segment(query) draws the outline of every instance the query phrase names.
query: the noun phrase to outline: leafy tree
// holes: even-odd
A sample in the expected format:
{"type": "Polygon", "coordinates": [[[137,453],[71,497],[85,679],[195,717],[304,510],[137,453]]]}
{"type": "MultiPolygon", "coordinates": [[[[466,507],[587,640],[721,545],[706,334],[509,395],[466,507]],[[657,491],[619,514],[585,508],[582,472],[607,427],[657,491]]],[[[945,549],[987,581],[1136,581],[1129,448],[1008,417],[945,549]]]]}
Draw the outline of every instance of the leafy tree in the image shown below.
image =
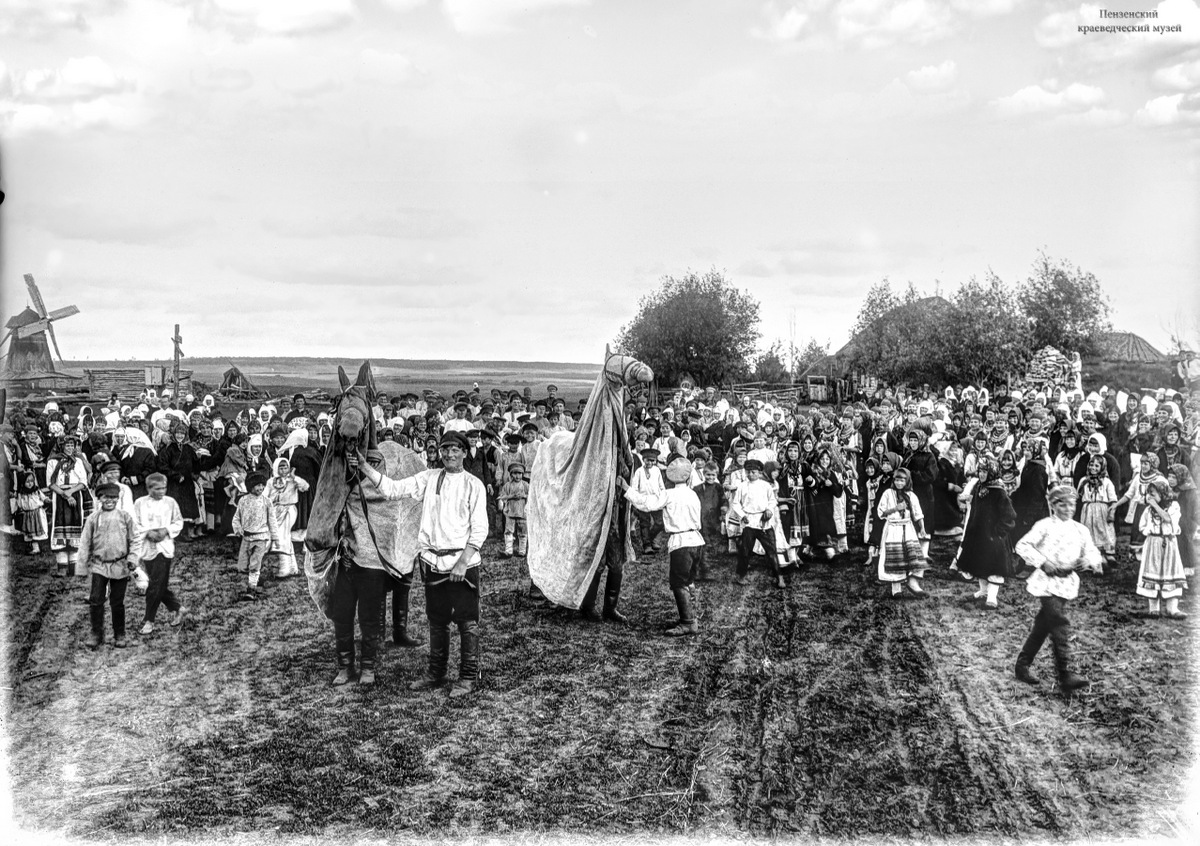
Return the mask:
{"type": "Polygon", "coordinates": [[[1065,261],[1055,261],[1041,251],[1031,273],[1019,291],[1019,304],[1031,322],[1031,345],[1035,351],[1049,345],[1067,352],[1075,351],[1085,356],[1099,352],[1099,334],[1111,330],[1109,318],[1111,305],[1096,277],[1065,261]]]}
{"type": "Polygon", "coordinates": [[[752,375],[754,380],[775,384],[781,384],[790,382],[790,376],[788,364],[785,360],[787,352],[784,347],[782,341],[776,340],[767,350],[758,357],[752,375]]]}
{"type": "Polygon", "coordinates": [[[952,312],[934,337],[933,348],[928,351],[940,362],[943,377],[939,382],[981,385],[985,383],[1003,381],[1009,374],[1023,371],[1032,354],[1029,321],[1022,312],[1016,296],[994,273],[989,272],[985,280],[969,279],[951,297],[952,312]]]}
{"type": "Polygon", "coordinates": [[[747,373],[759,338],[759,302],[749,294],[734,288],[721,272],[712,269],[702,275],[691,271],[679,278],[664,276],[658,289],[640,299],[638,314],[620,330],[614,344],[626,354],[633,355],[653,368],[660,384],[675,385],[683,375],[689,375],[702,385],[728,382],[747,373]]]}
{"type": "Polygon", "coordinates": [[[794,353],[795,361],[795,372],[798,378],[806,375],[825,359],[829,353],[828,344],[821,345],[814,339],[810,339],[804,346],[794,353]]]}

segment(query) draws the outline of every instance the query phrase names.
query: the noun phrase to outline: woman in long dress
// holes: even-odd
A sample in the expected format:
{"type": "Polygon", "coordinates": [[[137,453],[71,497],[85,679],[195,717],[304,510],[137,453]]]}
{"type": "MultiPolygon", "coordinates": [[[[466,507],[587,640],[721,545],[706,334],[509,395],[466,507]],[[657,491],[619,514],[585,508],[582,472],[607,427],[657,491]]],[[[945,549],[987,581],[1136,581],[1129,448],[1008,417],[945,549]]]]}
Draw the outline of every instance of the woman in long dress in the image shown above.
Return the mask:
{"type": "Polygon", "coordinates": [[[1010,534],[1017,521],[1016,512],[1001,480],[998,461],[988,456],[978,460],[976,471],[978,478],[971,494],[966,524],[956,562],[959,571],[978,580],[978,589],[972,598],[985,600],[984,607],[991,610],[997,609],[999,590],[1006,580],[1014,577],[1015,571],[1012,559],[1010,534]]]}
{"type": "Polygon", "coordinates": [[[62,437],[58,451],[46,462],[47,482],[51,491],[50,546],[56,557],[56,575],[63,576],[74,573],[77,563],[77,552],[84,522],[94,507],[94,500],[88,488],[90,473],[87,462],[80,453],[78,439],[71,433],[62,437]]]}

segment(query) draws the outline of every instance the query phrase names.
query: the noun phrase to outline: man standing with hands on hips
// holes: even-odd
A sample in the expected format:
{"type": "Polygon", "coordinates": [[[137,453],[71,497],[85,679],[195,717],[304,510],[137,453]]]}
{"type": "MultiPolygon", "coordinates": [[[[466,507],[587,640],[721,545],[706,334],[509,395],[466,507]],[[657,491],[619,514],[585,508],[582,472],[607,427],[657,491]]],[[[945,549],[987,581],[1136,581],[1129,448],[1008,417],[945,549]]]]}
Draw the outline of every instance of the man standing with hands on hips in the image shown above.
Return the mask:
{"type": "Polygon", "coordinates": [[[446,684],[450,641],[449,623],[457,624],[460,638],[459,678],[450,691],[451,698],[470,694],[479,676],[480,550],[488,534],[486,488],[477,477],[463,470],[463,460],[469,446],[465,433],[451,431],[443,434],[438,447],[443,468],[427,470],[398,482],[381,474],[361,456],[357,463],[365,478],[390,500],[408,497],[422,501],[422,515],[418,538],[420,567],[426,594],[426,612],[429,623],[429,666],[427,676],[412,685],[413,690],[428,690],[446,684]]]}

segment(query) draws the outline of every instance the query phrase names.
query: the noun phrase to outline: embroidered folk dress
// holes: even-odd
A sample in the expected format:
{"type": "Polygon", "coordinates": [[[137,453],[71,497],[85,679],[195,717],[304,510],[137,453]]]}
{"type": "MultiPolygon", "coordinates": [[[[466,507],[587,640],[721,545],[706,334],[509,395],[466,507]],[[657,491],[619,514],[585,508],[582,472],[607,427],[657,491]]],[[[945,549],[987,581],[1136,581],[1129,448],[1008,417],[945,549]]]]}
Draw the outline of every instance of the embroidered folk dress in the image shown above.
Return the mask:
{"type": "Polygon", "coordinates": [[[923,520],[924,516],[919,499],[909,491],[901,492],[889,487],[881,496],[877,510],[878,515],[884,520],[877,574],[881,582],[901,582],[911,576],[922,577],[928,565],[925,557],[922,553],[921,541],[914,521],[923,520]],[[902,494],[906,495],[907,508],[903,515],[894,512],[885,514],[898,505],[902,494]]]}
{"type": "Polygon", "coordinates": [[[1136,593],[1143,597],[1168,599],[1180,597],[1187,586],[1182,560],[1178,547],[1181,511],[1177,502],[1171,502],[1166,509],[1168,519],[1164,520],[1157,512],[1148,507],[1142,516],[1139,527],[1145,539],[1142,551],[1136,593]]]}
{"type": "Polygon", "coordinates": [[[1079,484],[1079,489],[1081,506],[1080,523],[1090,531],[1093,541],[1102,552],[1110,555],[1115,553],[1116,545],[1115,526],[1109,518],[1108,508],[1118,500],[1112,480],[1105,477],[1095,481],[1089,477],[1079,484]]]}
{"type": "Polygon", "coordinates": [[[68,500],[55,492],[51,492],[50,549],[55,551],[78,546],[84,522],[94,509],[94,500],[91,492],[87,490],[88,474],[86,461],[78,455],[71,458],[51,458],[47,463],[47,483],[63,488],[76,485],[85,485],[83,489],[75,492],[68,500]]]}

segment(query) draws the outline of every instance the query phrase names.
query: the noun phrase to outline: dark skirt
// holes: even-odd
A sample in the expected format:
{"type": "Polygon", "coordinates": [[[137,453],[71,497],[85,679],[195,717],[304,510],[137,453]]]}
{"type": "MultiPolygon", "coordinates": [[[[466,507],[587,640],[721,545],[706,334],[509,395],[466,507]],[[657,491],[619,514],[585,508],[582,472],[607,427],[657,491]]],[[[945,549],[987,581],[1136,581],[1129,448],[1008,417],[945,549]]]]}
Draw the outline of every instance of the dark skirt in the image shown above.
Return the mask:
{"type": "Polygon", "coordinates": [[[173,498],[179,507],[182,517],[186,520],[197,520],[200,515],[199,505],[196,497],[195,480],[188,476],[183,483],[176,482],[174,478],[168,478],[167,495],[173,498]]]}

